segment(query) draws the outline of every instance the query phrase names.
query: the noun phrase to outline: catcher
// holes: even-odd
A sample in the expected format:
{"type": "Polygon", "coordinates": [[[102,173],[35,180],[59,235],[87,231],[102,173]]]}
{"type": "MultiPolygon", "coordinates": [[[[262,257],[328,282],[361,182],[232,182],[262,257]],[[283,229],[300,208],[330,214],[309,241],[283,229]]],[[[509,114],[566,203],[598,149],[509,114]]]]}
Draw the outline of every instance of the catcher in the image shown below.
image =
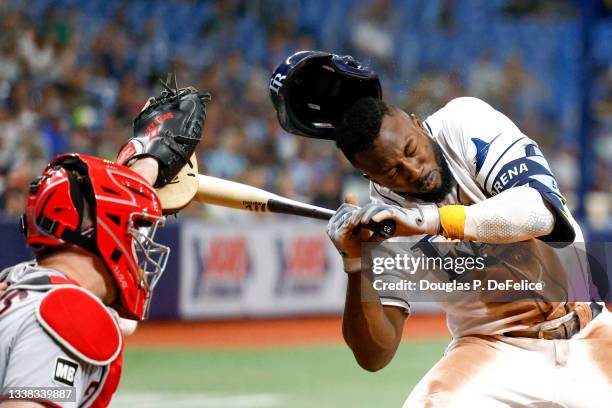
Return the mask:
{"type": "MultiPolygon", "coordinates": [[[[270,95],[282,127],[293,134],[333,140],[349,161],[370,179],[371,202],[360,208],[350,196],[329,222],[327,232],[343,259],[348,282],[342,332],[359,365],[370,372],[380,370],[392,360],[401,339],[404,322],[411,314],[408,297],[388,295],[363,282],[361,270],[362,242],[377,240],[359,227],[373,221],[394,220],[397,225],[396,237],[409,237],[424,244],[451,240],[498,244],[525,242],[540,256],[526,259],[512,270],[530,273],[535,266],[547,268],[554,274],[560,265],[545,242],[564,243],[583,242],[581,230],[572,217],[545,158],[535,142],[521,132],[511,120],[480,99],[465,97],[454,99],[425,120],[384,103],[377,75],[354,59],[316,51],[307,51],[294,54],[278,66],[270,81],[270,95]]],[[[442,302],[452,339],[442,359],[421,380],[406,400],[404,407],[533,406],[598,407],[612,400],[612,315],[600,302],[534,301],[496,302],[442,302]]]]}
{"type": "Polygon", "coordinates": [[[164,222],[163,211],[154,188],[164,186],[186,165],[202,135],[205,118],[205,104],[210,95],[200,95],[194,88],[174,89],[166,88],[159,97],[150,99],[134,122],[134,136],[121,151],[117,163],[81,154],[66,154],[56,157],[30,185],[27,208],[21,222],[26,242],[35,252],[36,260],[18,264],[0,273],[0,402],[1,408],[50,406],[55,407],[107,407],[121,379],[123,336],[119,317],[136,321],[146,319],[154,288],[164,270],[170,249],[154,241],[155,232],[164,222]]]}

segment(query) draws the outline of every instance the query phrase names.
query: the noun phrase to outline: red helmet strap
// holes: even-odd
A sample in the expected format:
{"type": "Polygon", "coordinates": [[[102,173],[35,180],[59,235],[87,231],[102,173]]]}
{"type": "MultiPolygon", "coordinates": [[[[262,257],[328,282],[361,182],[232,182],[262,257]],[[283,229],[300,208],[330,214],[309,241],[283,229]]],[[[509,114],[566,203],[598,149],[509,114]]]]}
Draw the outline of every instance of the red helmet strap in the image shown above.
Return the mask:
{"type": "Polygon", "coordinates": [[[96,243],[95,236],[87,237],[82,235],[80,231],[76,231],[65,229],[61,236],[61,239],[71,242],[96,255],[100,255],[100,253],[96,243]]]}
{"type": "MultiPolygon", "coordinates": [[[[79,214],[79,220],[76,230],[65,229],[60,238],[65,241],[71,242],[96,255],[101,255],[96,242],[95,234],[89,237],[82,234],[83,226],[83,221],[86,217],[86,212],[91,210],[91,218],[95,232],[96,224],[95,205],[93,202],[93,190],[90,181],[87,176],[87,171],[82,162],[69,159],[61,164],[66,170],[70,185],[70,192],[74,204],[79,214]]],[[[39,220],[43,222],[46,220],[39,220]]]]}

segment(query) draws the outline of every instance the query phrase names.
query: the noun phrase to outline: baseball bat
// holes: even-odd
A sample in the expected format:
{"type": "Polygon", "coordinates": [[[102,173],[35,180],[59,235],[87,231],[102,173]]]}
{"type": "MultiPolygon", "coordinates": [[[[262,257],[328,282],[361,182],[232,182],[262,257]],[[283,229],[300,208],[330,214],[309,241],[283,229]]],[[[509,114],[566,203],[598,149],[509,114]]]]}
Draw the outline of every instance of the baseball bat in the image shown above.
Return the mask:
{"type": "MultiPolygon", "coordinates": [[[[334,215],[335,211],[329,209],[308,204],[277,195],[273,193],[251,186],[219,178],[199,174],[197,191],[194,199],[201,202],[233,208],[257,212],[267,212],[288,214],[324,220],[328,220],[334,215]]],[[[394,220],[386,220],[380,223],[371,222],[365,227],[385,238],[393,236],[396,226],[394,220]]]]}

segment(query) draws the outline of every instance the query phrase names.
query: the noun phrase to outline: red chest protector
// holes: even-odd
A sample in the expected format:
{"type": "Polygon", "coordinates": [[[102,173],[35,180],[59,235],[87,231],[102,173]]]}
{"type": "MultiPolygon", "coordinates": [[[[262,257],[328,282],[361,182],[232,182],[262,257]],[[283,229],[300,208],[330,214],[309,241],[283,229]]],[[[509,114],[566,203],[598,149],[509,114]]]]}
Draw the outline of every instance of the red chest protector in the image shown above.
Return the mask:
{"type": "Polygon", "coordinates": [[[107,366],[106,371],[100,383],[92,383],[85,394],[93,393],[85,398],[93,400],[89,405],[86,400],[83,405],[97,408],[108,406],[112,397],[118,386],[122,369],[123,337],[117,323],[105,305],[97,298],[81,287],[69,285],[62,285],[49,290],[41,301],[36,312],[37,320],[48,334],[56,341],[84,362],[97,366],[107,366]]]}

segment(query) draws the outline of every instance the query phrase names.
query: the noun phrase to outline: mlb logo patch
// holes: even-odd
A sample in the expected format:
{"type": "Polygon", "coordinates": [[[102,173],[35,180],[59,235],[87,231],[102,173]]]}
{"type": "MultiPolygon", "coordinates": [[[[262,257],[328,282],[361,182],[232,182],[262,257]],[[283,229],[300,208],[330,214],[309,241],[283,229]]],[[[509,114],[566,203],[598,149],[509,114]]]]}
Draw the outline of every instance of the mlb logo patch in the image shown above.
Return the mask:
{"type": "Polygon", "coordinates": [[[73,386],[77,372],[78,368],[78,364],[74,362],[61,358],[57,358],[54,373],[54,380],[69,386],[73,386]]]}

